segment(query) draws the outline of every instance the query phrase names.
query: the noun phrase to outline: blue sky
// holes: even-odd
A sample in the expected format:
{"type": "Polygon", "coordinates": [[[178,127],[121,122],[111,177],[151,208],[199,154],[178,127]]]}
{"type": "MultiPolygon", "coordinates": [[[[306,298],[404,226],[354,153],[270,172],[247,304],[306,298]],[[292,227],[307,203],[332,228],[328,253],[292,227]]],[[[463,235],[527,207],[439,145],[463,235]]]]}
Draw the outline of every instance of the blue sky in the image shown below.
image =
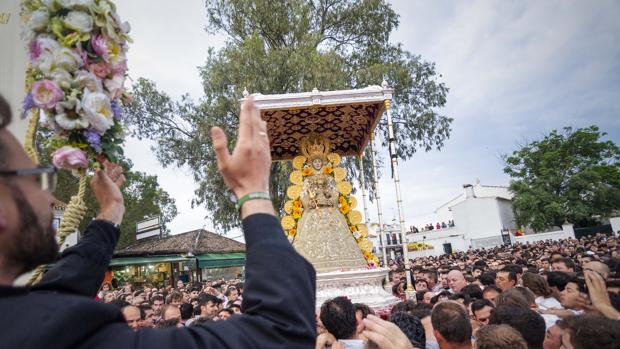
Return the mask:
{"type": "MultiPolygon", "coordinates": [[[[399,166],[402,179],[406,225],[427,223],[434,209],[460,193],[462,184],[473,183],[479,178],[482,184],[506,185],[510,179],[502,173],[501,154],[514,150],[518,144],[539,138],[551,130],[566,126],[581,127],[595,124],[610,135],[606,137],[620,144],[620,20],[620,2],[616,1],[391,1],[400,16],[400,27],[392,36],[393,42],[401,42],[408,50],[436,63],[437,70],[450,90],[447,104],[441,112],[454,118],[452,135],[441,151],[421,152],[399,166]]],[[[203,29],[207,21],[203,1],[161,1],[133,0],[117,2],[120,15],[132,24],[132,35],[135,41],[129,52],[131,76],[150,78],[173,97],[188,92],[197,100],[202,94],[197,68],[204,63],[208,47],[220,47],[226,38],[207,35],[203,29]]],[[[203,208],[190,209],[194,185],[188,171],[183,169],[162,169],[152,154],[148,143],[131,140],[126,151],[139,170],[158,174],[162,186],[176,199],[180,214],[170,226],[173,232],[182,232],[205,226],[211,229],[212,223],[202,218],[209,215],[203,208]]],[[[383,211],[388,220],[397,216],[394,188],[386,166],[381,182],[383,211]]],[[[376,209],[372,206],[371,220],[376,220],[376,209]]]]}

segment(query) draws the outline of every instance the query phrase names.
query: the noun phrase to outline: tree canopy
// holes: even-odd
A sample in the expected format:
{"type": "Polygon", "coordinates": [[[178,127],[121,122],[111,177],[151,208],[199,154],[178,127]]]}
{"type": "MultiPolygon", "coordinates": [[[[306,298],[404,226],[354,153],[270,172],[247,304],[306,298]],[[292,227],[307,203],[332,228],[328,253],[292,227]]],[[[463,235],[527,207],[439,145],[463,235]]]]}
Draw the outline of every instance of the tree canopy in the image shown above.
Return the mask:
{"type": "MultiPolygon", "coordinates": [[[[233,146],[238,123],[239,101],[244,90],[266,94],[305,92],[313,89],[326,90],[357,88],[380,84],[385,79],[395,90],[392,106],[397,142],[397,157],[408,160],[417,150],[441,149],[449,135],[452,118],[441,114],[439,109],[446,104],[447,86],[439,82],[434,63],[423,61],[420,56],[410,53],[399,44],[390,42],[390,36],[399,24],[399,16],[385,0],[297,0],[281,1],[259,0],[206,0],[207,32],[227,34],[226,46],[218,50],[211,48],[207,54],[206,63],[199,69],[204,91],[201,101],[194,101],[187,96],[174,100],[158,89],[154,82],[138,78],[133,87],[134,102],[128,108],[129,121],[133,126],[133,136],[155,140],[154,153],[163,166],[187,166],[199,186],[195,193],[194,204],[204,204],[211,213],[216,226],[228,229],[238,224],[238,218],[218,171],[209,136],[209,128],[215,125],[223,127],[233,146]]],[[[281,207],[291,167],[288,162],[275,162],[271,172],[271,194],[277,207],[281,207]]],[[[387,126],[384,120],[379,123],[377,137],[385,146],[387,137],[387,126]]],[[[344,164],[355,179],[359,175],[355,159],[348,159],[344,164]]],[[[365,177],[370,180],[370,166],[366,166],[365,177]]]]}
{"type": "Polygon", "coordinates": [[[510,190],[514,193],[513,208],[518,225],[529,226],[538,231],[554,226],[560,226],[566,221],[579,226],[591,224],[596,216],[608,217],[611,212],[620,208],[620,148],[611,141],[600,140],[606,135],[596,126],[573,130],[569,126],[560,131],[555,130],[540,140],[529,143],[516,150],[509,156],[505,156],[504,172],[511,176],[510,190]]]}

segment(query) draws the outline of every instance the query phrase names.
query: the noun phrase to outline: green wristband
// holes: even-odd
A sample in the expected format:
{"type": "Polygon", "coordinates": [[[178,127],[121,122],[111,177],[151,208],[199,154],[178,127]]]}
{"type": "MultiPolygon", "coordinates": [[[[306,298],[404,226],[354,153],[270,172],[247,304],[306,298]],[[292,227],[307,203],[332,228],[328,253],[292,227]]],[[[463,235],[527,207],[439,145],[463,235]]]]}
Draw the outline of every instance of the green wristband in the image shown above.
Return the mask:
{"type": "Polygon", "coordinates": [[[235,204],[237,212],[241,209],[242,205],[251,200],[267,200],[271,201],[271,199],[269,193],[263,192],[252,192],[245,195],[238,199],[236,203],[235,204]]]}

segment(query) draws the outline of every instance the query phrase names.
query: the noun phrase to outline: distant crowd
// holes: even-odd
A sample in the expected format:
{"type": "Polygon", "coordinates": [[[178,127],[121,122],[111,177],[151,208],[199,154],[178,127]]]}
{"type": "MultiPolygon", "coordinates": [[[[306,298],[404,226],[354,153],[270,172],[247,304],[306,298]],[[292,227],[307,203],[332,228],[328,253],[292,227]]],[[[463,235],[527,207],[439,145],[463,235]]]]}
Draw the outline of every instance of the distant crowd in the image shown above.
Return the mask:
{"type": "MultiPolygon", "coordinates": [[[[409,261],[411,289],[407,283],[405,266],[402,259],[390,260],[388,280],[384,286],[402,301],[395,305],[388,320],[376,317],[372,308],[364,304],[354,303],[345,295],[326,301],[317,313],[317,349],[330,348],[481,348],[577,349],[606,348],[620,348],[620,261],[620,246],[616,237],[598,235],[577,240],[544,241],[528,244],[473,250],[434,257],[424,257],[409,261]],[[383,325],[383,332],[392,334],[378,339],[376,333],[383,325]]],[[[178,281],[176,287],[157,288],[150,285],[134,290],[131,283],[112,291],[110,284],[104,284],[99,295],[101,301],[118,305],[131,328],[153,327],[158,328],[191,326],[206,321],[224,321],[242,312],[243,283],[240,279],[186,283],[178,281]]]]}
{"type": "Polygon", "coordinates": [[[455,226],[455,224],[453,220],[449,220],[446,224],[446,222],[440,222],[442,223],[437,222],[436,224],[430,223],[427,224],[423,227],[419,228],[415,226],[411,226],[409,230],[413,233],[416,233],[428,231],[445,229],[450,228],[455,226]]]}

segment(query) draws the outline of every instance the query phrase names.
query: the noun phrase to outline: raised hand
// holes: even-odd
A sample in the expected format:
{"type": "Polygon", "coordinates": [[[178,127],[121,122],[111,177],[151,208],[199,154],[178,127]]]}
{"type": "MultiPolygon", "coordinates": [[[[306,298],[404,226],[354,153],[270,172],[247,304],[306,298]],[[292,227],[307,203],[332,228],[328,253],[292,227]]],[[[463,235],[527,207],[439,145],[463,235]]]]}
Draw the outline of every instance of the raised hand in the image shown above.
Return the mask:
{"type": "Polygon", "coordinates": [[[123,174],[123,168],[119,165],[105,161],[103,170],[98,170],[91,180],[91,187],[100,207],[100,212],[96,218],[109,221],[115,224],[121,224],[125,209],[123,197],[119,188],[125,183],[125,177],[123,174]]]}
{"type": "Polygon", "coordinates": [[[363,321],[365,328],[363,335],[367,338],[372,341],[381,349],[414,349],[411,343],[405,334],[401,331],[399,327],[393,323],[381,319],[373,315],[369,315],[363,321]]]}

